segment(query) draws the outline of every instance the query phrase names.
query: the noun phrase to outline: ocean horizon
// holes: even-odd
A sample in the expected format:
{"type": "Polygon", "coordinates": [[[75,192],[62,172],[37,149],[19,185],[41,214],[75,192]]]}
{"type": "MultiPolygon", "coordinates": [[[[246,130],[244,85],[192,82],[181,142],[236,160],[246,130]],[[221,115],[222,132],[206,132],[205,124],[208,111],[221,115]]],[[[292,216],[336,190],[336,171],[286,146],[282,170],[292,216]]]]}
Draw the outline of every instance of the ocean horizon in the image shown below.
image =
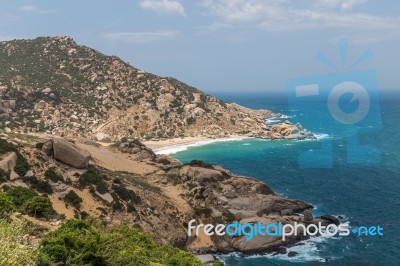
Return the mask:
{"type": "Polygon", "coordinates": [[[217,256],[228,265],[240,266],[260,265],[400,265],[398,255],[400,251],[400,238],[396,232],[400,229],[400,224],[397,219],[400,212],[400,165],[400,142],[397,137],[400,130],[398,123],[400,116],[400,98],[397,92],[381,95],[380,108],[381,121],[376,129],[358,136],[361,143],[373,146],[379,150],[381,158],[379,162],[369,163],[349,163],[347,155],[348,151],[347,140],[335,125],[329,122],[328,114],[322,111],[326,102],[300,105],[293,109],[283,97],[270,97],[266,94],[248,95],[218,95],[221,99],[234,102],[255,109],[267,109],[282,114],[281,118],[271,120],[266,123],[276,123],[287,119],[295,123],[299,122],[318,137],[314,140],[267,140],[251,138],[246,139],[216,140],[173,147],[168,152],[173,157],[185,163],[195,159],[203,160],[210,163],[221,165],[235,174],[254,177],[267,183],[274,191],[288,197],[304,200],[314,205],[313,216],[328,214],[340,217],[342,223],[348,223],[351,228],[381,225],[384,229],[384,236],[377,236],[315,237],[287,247],[286,254],[271,253],[248,256],[239,253],[217,256]],[[327,142],[332,143],[333,167],[323,168],[303,168],[299,162],[299,156],[305,152],[317,151],[327,142]],[[298,255],[291,257],[287,255],[290,250],[298,255]]]}

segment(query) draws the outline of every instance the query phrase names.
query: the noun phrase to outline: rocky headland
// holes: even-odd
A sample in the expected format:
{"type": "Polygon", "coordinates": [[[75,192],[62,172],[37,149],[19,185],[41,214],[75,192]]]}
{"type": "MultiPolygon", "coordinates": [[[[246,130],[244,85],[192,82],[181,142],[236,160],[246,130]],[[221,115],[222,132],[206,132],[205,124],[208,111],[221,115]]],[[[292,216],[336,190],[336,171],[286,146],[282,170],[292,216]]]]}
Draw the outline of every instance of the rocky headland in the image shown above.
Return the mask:
{"type": "Polygon", "coordinates": [[[249,254],[268,252],[284,252],[284,246],[303,240],[304,236],[290,237],[283,242],[281,237],[257,236],[248,242],[245,237],[225,237],[200,235],[197,237],[187,237],[187,223],[194,218],[198,223],[225,224],[234,222],[255,224],[259,222],[265,225],[271,223],[289,223],[316,224],[320,222],[325,225],[338,222],[335,217],[329,216],[315,218],[312,214],[312,205],[303,201],[290,199],[276,193],[266,184],[250,177],[238,176],[219,166],[195,160],[185,165],[166,155],[157,155],[138,140],[128,140],[106,147],[92,140],[82,139],[69,140],[41,135],[25,135],[3,134],[0,140],[2,147],[9,147],[2,150],[0,166],[4,173],[2,186],[20,186],[30,188],[49,197],[56,212],[63,216],[57,220],[36,220],[51,231],[62,224],[64,219],[79,218],[89,215],[110,224],[127,223],[138,226],[155,237],[162,244],[168,244],[188,250],[195,254],[239,252],[249,254]],[[69,201],[71,191],[81,199],[75,203],[69,201]],[[19,170],[22,159],[16,160],[23,157],[26,163],[23,171],[19,170]]]}
{"type": "Polygon", "coordinates": [[[45,133],[56,136],[77,138],[82,137],[103,142],[114,142],[126,137],[144,140],[155,139],[167,139],[181,137],[199,137],[218,138],[237,135],[276,139],[292,139],[313,138],[312,134],[306,131],[299,125],[292,125],[288,121],[279,125],[267,125],[266,119],[281,116],[268,110],[253,110],[236,104],[222,101],[182,82],[170,77],[160,77],[133,67],[115,56],[107,56],[93,49],[78,45],[72,38],[65,36],[43,37],[31,40],[20,40],[0,42],[0,127],[6,132],[35,133],[45,133]]]}

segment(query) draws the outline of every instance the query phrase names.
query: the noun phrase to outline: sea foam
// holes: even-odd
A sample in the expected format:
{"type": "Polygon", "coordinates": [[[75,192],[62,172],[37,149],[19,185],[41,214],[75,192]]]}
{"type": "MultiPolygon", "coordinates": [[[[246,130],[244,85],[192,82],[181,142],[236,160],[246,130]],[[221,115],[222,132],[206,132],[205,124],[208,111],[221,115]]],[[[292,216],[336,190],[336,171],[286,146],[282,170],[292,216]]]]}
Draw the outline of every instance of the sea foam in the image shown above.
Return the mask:
{"type": "Polygon", "coordinates": [[[241,138],[237,137],[238,138],[223,138],[206,140],[200,141],[184,144],[179,144],[152,150],[157,154],[163,154],[167,155],[174,154],[187,150],[189,148],[193,147],[197,147],[206,145],[218,142],[237,141],[243,140],[245,138],[241,138]]]}

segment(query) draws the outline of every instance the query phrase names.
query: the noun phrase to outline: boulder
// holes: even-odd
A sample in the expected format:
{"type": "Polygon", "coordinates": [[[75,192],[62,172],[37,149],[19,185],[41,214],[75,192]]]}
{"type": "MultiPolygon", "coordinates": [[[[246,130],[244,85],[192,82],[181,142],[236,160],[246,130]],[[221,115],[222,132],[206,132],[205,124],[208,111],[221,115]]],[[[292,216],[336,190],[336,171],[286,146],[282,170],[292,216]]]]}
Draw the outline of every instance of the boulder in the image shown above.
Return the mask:
{"type": "Polygon", "coordinates": [[[224,177],[224,175],[219,171],[213,169],[198,167],[190,167],[186,169],[185,173],[188,177],[201,184],[207,183],[210,182],[221,181],[224,177]]]}
{"type": "Polygon", "coordinates": [[[90,158],[90,154],[86,151],[79,148],[74,144],[67,141],[63,139],[51,139],[43,145],[42,149],[47,155],[52,156],[57,160],[65,164],[78,169],[83,169],[87,168],[90,158]]]}
{"type": "Polygon", "coordinates": [[[17,159],[17,155],[15,152],[11,152],[3,158],[0,162],[0,169],[5,170],[3,171],[9,172],[13,170],[16,165],[17,159]]]}
{"type": "Polygon", "coordinates": [[[215,260],[215,258],[210,254],[202,254],[204,255],[199,255],[195,256],[202,262],[200,263],[207,264],[212,264],[215,260]]]}
{"type": "Polygon", "coordinates": [[[339,225],[340,224],[340,220],[336,217],[331,215],[322,215],[320,218],[324,220],[326,220],[336,225],[339,225]]]}
{"type": "Polygon", "coordinates": [[[95,136],[97,140],[98,141],[102,142],[106,142],[110,141],[110,139],[109,135],[105,134],[100,132],[101,133],[97,133],[95,136]]]}
{"type": "Polygon", "coordinates": [[[96,195],[97,196],[106,203],[108,204],[112,204],[114,200],[111,194],[109,193],[102,194],[96,191],[95,193],[96,195]]]}

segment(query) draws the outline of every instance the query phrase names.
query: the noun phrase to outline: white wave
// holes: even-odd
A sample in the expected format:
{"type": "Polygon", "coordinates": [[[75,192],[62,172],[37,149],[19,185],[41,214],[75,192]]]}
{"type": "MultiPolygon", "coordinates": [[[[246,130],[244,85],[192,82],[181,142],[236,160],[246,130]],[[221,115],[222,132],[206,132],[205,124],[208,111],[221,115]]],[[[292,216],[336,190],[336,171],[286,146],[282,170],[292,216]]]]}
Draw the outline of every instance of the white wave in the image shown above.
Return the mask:
{"type": "Polygon", "coordinates": [[[283,115],[281,115],[280,118],[283,119],[288,119],[293,118],[293,116],[283,115]]]}
{"type": "Polygon", "coordinates": [[[242,146],[251,146],[251,143],[246,143],[248,142],[244,143],[243,142],[242,146]]]}
{"type": "Polygon", "coordinates": [[[281,119],[279,118],[269,118],[271,119],[266,119],[266,123],[271,124],[277,123],[281,122],[281,119]]]}
{"type": "Polygon", "coordinates": [[[169,146],[152,150],[157,154],[163,154],[167,155],[174,154],[184,151],[191,147],[197,147],[206,145],[211,144],[217,142],[238,141],[245,139],[243,138],[238,137],[236,138],[223,138],[206,140],[189,143],[185,144],[181,144],[169,146]]]}
{"type": "Polygon", "coordinates": [[[322,133],[313,133],[314,135],[318,140],[325,139],[329,138],[331,136],[330,134],[322,133]]]}
{"type": "MultiPolygon", "coordinates": [[[[217,256],[220,260],[225,261],[229,257],[238,257],[246,259],[258,258],[262,258],[274,260],[279,260],[291,262],[302,262],[300,263],[309,262],[326,262],[326,257],[322,257],[319,252],[321,250],[317,247],[321,244],[326,242],[330,239],[340,239],[339,237],[325,236],[318,236],[302,241],[295,245],[291,247],[286,247],[286,254],[279,254],[275,253],[265,254],[259,254],[247,256],[240,253],[233,253],[226,255],[221,255],[217,256]],[[297,253],[297,255],[289,258],[288,253],[292,251],[297,253]]],[[[335,259],[334,257],[330,256],[329,259],[335,259]]]]}

